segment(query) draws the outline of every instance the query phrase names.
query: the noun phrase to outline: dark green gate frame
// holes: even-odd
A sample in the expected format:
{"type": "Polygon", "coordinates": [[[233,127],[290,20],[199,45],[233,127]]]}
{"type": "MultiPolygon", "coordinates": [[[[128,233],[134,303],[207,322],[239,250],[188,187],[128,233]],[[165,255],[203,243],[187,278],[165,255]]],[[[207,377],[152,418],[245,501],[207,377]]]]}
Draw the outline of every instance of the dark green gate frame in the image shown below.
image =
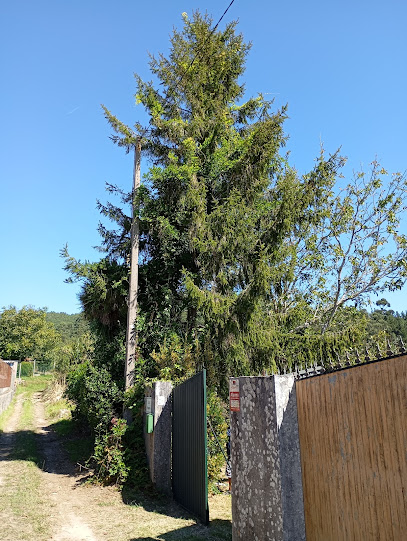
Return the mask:
{"type": "Polygon", "coordinates": [[[207,461],[207,456],[206,371],[204,370],[173,389],[173,424],[172,477],[174,499],[182,506],[196,516],[206,525],[209,521],[207,461]]]}

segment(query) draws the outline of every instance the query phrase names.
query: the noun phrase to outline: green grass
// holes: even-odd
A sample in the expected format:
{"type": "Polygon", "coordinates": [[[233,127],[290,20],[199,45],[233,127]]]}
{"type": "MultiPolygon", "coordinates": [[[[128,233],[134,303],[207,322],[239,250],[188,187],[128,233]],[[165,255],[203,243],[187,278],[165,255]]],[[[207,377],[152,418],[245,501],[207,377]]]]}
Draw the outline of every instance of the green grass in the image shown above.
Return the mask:
{"type": "Polygon", "coordinates": [[[39,375],[41,376],[30,377],[24,378],[23,383],[17,386],[16,394],[27,393],[31,396],[33,393],[43,391],[51,382],[54,376],[50,375],[39,375]]]}
{"type": "MultiPolygon", "coordinates": [[[[123,491],[123,493],[109,489],[92,487],[87,498],[81,491],[82,506],[86,508],[86,521],[98,538],[108,541],[127,541],[131,540],[162,541],[232,541],[230,496],[220,495],[209,498],[211,525],[207,527],[197,524],[194,519],[172,502],[155,494],[150,497],[139,492],[123,491]]],[[[18,393],[25,393],[22,397],[22,411],[16,435],[16,447],[12,459],[0,462],[0,521],[8,541],[49,541],[52,537],[52,525],[55,520],[53,516],[55,504],[45,493],[37,464],[39,460],[33,426],[34,404],[32,398],[34,393],[43,390],[52,380],[48,377],[27,378],[25,385],[20,387],[18,393]]],[[[53,429],[59,434],[73,461],[83,464],[92,451],[91,441],[66,412],[66,403],[62,400],[52,402],[52,386],[42,396],[48,400],[47,414],[51,419],[53,429]],[[66,414],[67,418],[61,418],[61,413],[66,414]]],[[[11,415],[12,409],[6,415],[11,415]]]]}
{"type": "MultiPolygon", "coordinates": [[[[34,430],[34,413],[33,394],[42,390],[47,386],[50,377],[43,377],[27,378],[24,385],[18,386],[16,395],[22,395],[22,409],[18,422],[14,448],[9,459],[3,466],[4,479],[0,493],[0,514],[3,531],[7,532],[7,539],[46,541],[50,536],[49,517],[49,503],[43,496],[38,468],[40,460],[36,443],[36,436],[34,430]]],[[[0,417],[1,425],[3,429],[13,412],[16,398],[14,398],[10,406],[0,417]]]]}
{"type": "Polygon", "coordinates": [[[18,430],[16,434],[16,444],[12,456],[12,460],[20,460],[29,461],[37,465],[40,465],[41,459],[38,451],[36,437],[33,425],[33,406],[32,402],[28,400],[24,400],[22,411],[18,426],[18,430]]]}
{"type": "Polygon", "coordinates": [[[7,424],[12,414],[13,410],[13,406],[11,404],[9,407],[0,414],[0,435],[4,430],[4,428],[7,424]]]}
{"type": "Polygon", "coordinates": [[[93,453],[93,439],[89,436],[85,437],[81,437],[63,442],[64,447],[68,453],[70,460],[75,464],[80,463],[78,464],[84,465],[93,453]]]}
{"type": "Polygon", "coordinates": [[[17,395],[26,394],[27,396],[27,400],[31,401],[32,396],[35,392],[39,392],[44,390],[52,379],[52,376],[46,375],[47,376],[30,377],[23,380],[25,382],[22,384],[17,386],[16,392],[12,402],[7,409],[0,414],[0,433],[4,431],[4,428],[7,424],[14,410],[14,403],[17,395]]]}
{"type": "Polygon", "coordinates": [[[7,471],[0,495],[0,514],[3,532],[7,532],[7,539],[13,539],[21,541],[33,541],[45,541],[49,540],[49,505],[42,492],[40,479],[37,466],[32,462],[28,462],[24,460],[14,460],[8,464],[7,471]]]}
{"type": "Polygon", "coordinates": [[[67,452],[70,460],[74,464],[79,463],[84,465],[93,453],[93,439],[90,434],[82,430],[73,419],[63,419],[52,424],[52,428],[57,432],[61,439],[61,443],[67,452]]]}
{"type": "Polygon", "coordinates": [[[73,407],[71,403],[67,400],[63,398],[47,403],[45,409],[47,419],[54,420],[66,419],[70,420],[72,416],[71,414],[73,407]]]}

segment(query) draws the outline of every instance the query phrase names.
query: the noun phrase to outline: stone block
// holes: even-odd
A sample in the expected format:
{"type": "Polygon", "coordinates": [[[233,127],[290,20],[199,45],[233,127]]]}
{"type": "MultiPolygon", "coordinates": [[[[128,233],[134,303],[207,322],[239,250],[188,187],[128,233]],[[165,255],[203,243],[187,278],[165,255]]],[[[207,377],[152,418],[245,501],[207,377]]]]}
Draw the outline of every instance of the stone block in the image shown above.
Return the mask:
{"type": "Polygon", "coordinates": [[[302,487],[294,377],[289,375],[266,377],[238,377],[239,395],[239,411],[231,411],[231,446],[233,541],[301,541],[305,540],[305,531],[302,487]]]}

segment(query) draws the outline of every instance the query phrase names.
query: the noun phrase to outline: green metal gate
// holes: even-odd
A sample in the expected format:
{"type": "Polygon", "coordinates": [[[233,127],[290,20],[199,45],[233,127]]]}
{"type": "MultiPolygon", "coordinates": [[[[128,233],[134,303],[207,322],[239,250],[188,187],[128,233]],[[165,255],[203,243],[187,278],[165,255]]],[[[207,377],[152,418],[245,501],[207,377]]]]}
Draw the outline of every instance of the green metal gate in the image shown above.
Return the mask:
{"type": "Polygon", "coordinates": [[[206,408],[206,371],[204,370],[173,389],[173,429],[172,472],[173,492],[175,500],[186,509],[196,516],[206,525],[209,521],[207,461],[207,440],[206,429],[207,425],[206,408]]]}

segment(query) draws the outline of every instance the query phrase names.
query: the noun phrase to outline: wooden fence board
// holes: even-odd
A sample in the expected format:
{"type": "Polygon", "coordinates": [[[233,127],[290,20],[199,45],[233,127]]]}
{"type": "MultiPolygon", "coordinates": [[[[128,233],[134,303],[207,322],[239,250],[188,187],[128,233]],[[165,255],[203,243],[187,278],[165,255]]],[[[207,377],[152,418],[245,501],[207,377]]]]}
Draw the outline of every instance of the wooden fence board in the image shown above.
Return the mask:
{"type": "Polygon", "coordinates": [[[6,363],[4,361],[0,360],[0,388],[6,388],[10,387],[11,383],[12,371],[11,367],[6,363]]]}
{"type": "Polygon", "coordinates": [[[296,386],[303,483],[307,541],[358,541],[381,540],[386,541],[407,539],[407,356],[399,356],[394,358],[354,367],[345,370],[297,381],[296,386]]]}

